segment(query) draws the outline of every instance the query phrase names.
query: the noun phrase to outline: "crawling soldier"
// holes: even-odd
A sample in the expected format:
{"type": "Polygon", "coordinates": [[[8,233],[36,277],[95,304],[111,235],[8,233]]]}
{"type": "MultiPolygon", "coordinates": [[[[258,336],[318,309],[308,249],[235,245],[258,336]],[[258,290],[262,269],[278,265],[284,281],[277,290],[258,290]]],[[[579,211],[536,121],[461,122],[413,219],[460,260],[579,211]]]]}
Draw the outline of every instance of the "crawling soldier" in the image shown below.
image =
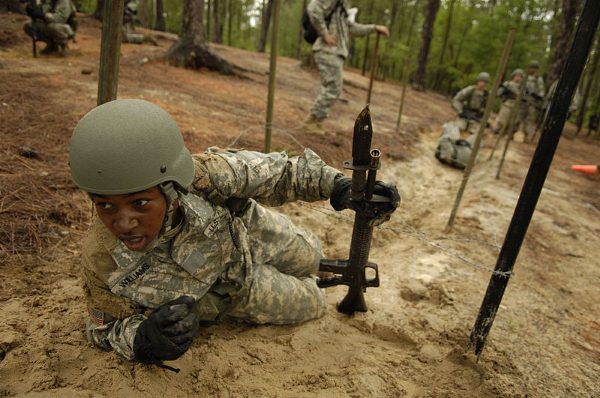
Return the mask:
{"type": "MultiPolygon", "coordinates": [[[[200,155],[190,155],[175,121],[163,109],[146,101],[126,99],[109,102],[94,109],[82,118],[74,130],[70,145],[70,166],[73,181],[90,196],[96,210],[92,225],[83,243],[82,259],[84,286],[90,317],[86,328],[91,343],[107,350],[114,350],[128,359],[163,366],[163,361],[177,359],[190,347],[201,323],[227,318],[253,323],[291,324],[321,317],[327,311],[323,292],[318,288],[316,274],[322,254],[320,242],[314,235],[295,226],[287,217],[263,206],[276,206],[297,200],[314,201],[328,199],[337,210],[345,208],[349,199],[350,179],[326,164],[313,151],[306,149],[302,155],[290,158],[284,153],[265,154],[248,151],[226,151],[212,148],[200,155]]],[[[381,203],[376,212],[380,220],[387,220],[398,204],[399,196],[395,186],[377,182],[376,193],[392,198],[391,203],[381,203]]]]}

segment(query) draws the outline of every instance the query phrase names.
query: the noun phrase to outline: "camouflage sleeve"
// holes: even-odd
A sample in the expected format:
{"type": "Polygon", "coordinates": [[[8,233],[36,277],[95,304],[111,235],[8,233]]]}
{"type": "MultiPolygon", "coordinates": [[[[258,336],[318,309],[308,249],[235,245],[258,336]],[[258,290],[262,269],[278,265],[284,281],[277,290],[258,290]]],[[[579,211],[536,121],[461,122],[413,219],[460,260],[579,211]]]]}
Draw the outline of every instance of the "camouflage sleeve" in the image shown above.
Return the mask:
{"type": "Polygon", "coordinates": [[[59,0],[56,4],[54,8],[54,12],[48,13],[44,16],[48,22],[62,23],[63,24],[67,23],[69,17],[73,11],[73,7],[70,0],[59,0]]]}
{"type": "Polygon", "coordinates": [[[350,35],[356,37],[365,36],[375,31],[376,25],[374,24],[361,24],[354,22],[352,22],[348,21],[348,26],[350,35]]]}
{"type": "Polygon", "coordinates": [[[193,192],[204,196],[214,203],[222,203],[229,198],[253,199],[265,205],[275,206],[295,200],[314,201],[327,199],[331,194],[335,180],[343,174],[339,171],[327,165],[310,149],[306,149],[301,156],[289,157],[285,152],[264,154],[263,153],[243,150],[235,152],[221,150],[217,148],[211,148],[204,154],[194,156],[196,168],[196,178],[191,187],[193,192]]]}
{"type": "Polygon", "coordinates": [[[327,25],[325,21],[326,16],[331,10],[334,5],[336,0],[311,0],[307,7],[307,12],[312,24],[319,35],[319,36],[323,37],[328,31],[327,25]]]}
{"type": "Polygon", "coordinates": [[[538,92],[537,93],[540,97],[544,97],[545,93],[545,87],[543,79],[540,75],[538,78],[537,87],[538,92]]]}
{"type": "Polygon", "coordinates": [[[469,92],[469,91],[474,89],[474,87],[470,86],[467,87],[459,91],[455,96],[452,101],[452,107],[458,114],[462,113],[464,105],[464,103],[467,99],[469,92]]]}
{"type": "Polygon", "coordinates": [[[117,320],[101,325],[95,324],[93,318],[88,321],[87,328],[87,336],[91,343],[105,350],[113,350],[124,357],[129,360],[133,360],[135,355],[133,349],[134,342],[137,330],[142,321],[146,319],[144,315],[139,314],[121,320],[117,320]]]}

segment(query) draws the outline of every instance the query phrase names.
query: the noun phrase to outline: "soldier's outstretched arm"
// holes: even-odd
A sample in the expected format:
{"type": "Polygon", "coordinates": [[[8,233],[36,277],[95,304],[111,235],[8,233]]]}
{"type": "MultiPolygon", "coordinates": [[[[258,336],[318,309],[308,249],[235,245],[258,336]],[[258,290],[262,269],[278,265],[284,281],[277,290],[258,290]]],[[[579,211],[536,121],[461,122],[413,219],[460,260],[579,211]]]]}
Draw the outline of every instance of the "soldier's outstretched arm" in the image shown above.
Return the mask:
{"type": "Polygon", "coordinates": [[[361,24],[354,22],[348,21],[348,26],[350,35],[354,37],[359,37],[368,35],[376,30],[376,25],[374,24],[361,24]]]}
{"type": "Polygon", "coordinates": [[[275,206],[288,202],[298,200],[311,201],[324,200],[330,197],[336,179],[344,175],[340,171],[327,165],[311,149],[305,149],[303,154],[290,158],[285,152],[264,154],[259,152],[247,151],[226,151],[211,147],[206,153],[194,156],[196,171],[195,179],[192,185],[192,191],[204,196],[214,203],[223,203],[230,198],[253,199],[266,205],[275,206]]]}

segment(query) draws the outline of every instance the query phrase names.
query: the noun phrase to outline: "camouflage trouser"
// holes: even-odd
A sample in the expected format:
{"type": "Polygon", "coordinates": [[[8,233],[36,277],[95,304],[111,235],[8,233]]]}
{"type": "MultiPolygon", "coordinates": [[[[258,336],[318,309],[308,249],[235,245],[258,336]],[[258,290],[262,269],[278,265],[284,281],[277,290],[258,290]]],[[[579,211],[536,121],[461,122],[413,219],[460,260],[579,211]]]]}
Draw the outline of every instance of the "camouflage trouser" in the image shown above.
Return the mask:
{"type": "Polygon", "coordinates": [[[537,110],[534,104],[524,103],[521,107],[519,117],[521,123],[521,128],[525,135],[525,141],[529,141],[532,139],[535,132],[537,116],[537,110]]]}
{"type": "Polygon", "coordinates": [[[135,44],[142,44],[144,40],[144,36],[143,34],[135,33],[133,27],[131,23],[125,23],[123,24],[122,33],[122,41],[126,43],[135,44]]]}
{"type": "MultiPolygon", "coordinates": [[[[502,131],[510,122],[510,115],[513,105],[505,102],[501,107],[497,117],[497,123],[496,132],[501,133],[506,133],[502,131]]],[[[516,120],[513,128],[518,125],[518,120],[516,120]]]]}
{"type": "Polygon", "coordinates": [[[249,282],[248,295],[227,314],[232,317],[249,322],[261,324],[265,323],[284,324],[300,322],[321,317],[326,311],[324,292],[317,287],[314,275],[317,273],[322,253],[320,241],[316,236],[295,226],[287,216],[265,208],[253,202],[251,206],[243,216],[244,222],[248,229],[248,242],[252,258],[252,264],[248,266],[250,274],[247,278],[249,282]]]}
{"type": "Polygon", "coordinates": [[[461,131],[467,131],[471,134],[477,134],[478,131],[480,126],[480,123],[476,121],[472,120],[468,120],[463,118],[460,118],[453,122],[459,129],[461,131]]]}
{"type": "Polygon", "coordinates": [[[319,69],[320,75],[320,92],[311,109],[310,112],[316,119],[322,119],[328,117],[328,112],[340,95],[342,91],[343,80],[342,75],[343,70],[344,58],[338,55],[318,51],[313,53],[314,59],[319,69]]]}
{"type": "Polygon", "coordinates": [[[36,39],[50,44],[63,45],[67,44],[68,39],[72,38],[75,34],[72,28],[68,24],[54,23],[56,22],[48,23],[38,19],[33,22],[27,22],[23,27],[25,33],[32,37],[35,35],[36,39]]]}

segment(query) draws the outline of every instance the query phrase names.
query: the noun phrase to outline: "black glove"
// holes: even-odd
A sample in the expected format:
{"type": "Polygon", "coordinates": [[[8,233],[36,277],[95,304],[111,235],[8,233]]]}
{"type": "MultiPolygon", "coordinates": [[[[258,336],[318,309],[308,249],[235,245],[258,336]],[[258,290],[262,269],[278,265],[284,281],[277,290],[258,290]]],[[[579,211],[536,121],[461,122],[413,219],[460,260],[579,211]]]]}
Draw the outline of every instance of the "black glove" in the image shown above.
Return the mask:
{"type": "Polygon", "coordinates": [[[196,300],[189,296],[182,296],[177,299],[163,305],[157,309],[144,321],[140,324],[136,333],[133,350],[135,355],[135,360],[141,363],[162,365],[162,361],[177,359],[185,353],[191,345],[194,337],[197,333],[199,328],[199,320],[196,314],[189,311],[196,300]]]}
{"type": "MultiPolygon", "coordinates": [[[[361,211],[365,211],[368,217],[376,220],[375,226],[389,219],[391,215],[396,209],[401,199],[398,190],[394,184],[385,183],[381,181],[376,181],[373,191],[374,195],[379,195],[390,199],[389,201],[381,202],[365,202],[364,207],[361,211]]],[[[335,183],[330,198],[330,202],[333,208],[338,211],[348,208],[350,200],[350,194],[352,182],[350,178],[346,177],[340,177],[335,183]]]]}

